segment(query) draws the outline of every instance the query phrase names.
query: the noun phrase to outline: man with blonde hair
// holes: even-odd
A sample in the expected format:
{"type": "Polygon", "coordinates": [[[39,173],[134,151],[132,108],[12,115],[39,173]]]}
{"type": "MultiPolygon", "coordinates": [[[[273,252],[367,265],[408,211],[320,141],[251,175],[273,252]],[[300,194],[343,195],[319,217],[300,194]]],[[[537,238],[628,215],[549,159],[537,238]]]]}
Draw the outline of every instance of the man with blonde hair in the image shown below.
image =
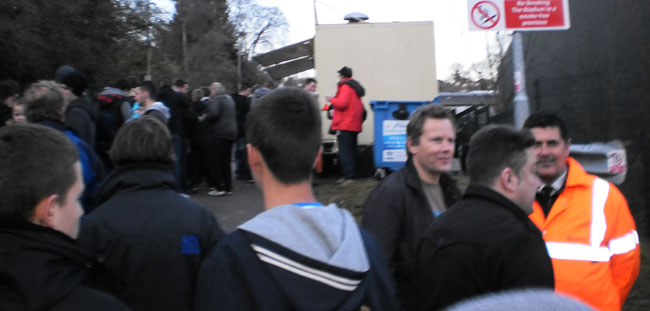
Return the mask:
{"type": "Polygon", "coordinates": [[[397,287],[398,294],[404,309],[415,310],[414,305],[416,288],[414,278],[415,256],[420,238],[432,221],[460,199],[460,192],[453,179],[447,174],[451,169],[456,135],[454,118],[450,111],[438,105],[423,105],[412,113],[407,128],[407,149],[408,159],[403,167],[389,176],[372,191],[364,205],[362,226],[377,238],[382,246],[397,287]]]}
{"type": "Polygon", "coordinates": [[[105,174],[104,167],[98,156],[88,144],[79,138],[75,132],[64,125],[64,115],[67,104],[64,93],[59,84],[53,81],[40,81],[30,86],[24,93],[25,116],[28,122],[43,125],[53,128],[62,132],[74,143],[78,150],[83,174],[83,180],[85,184],[85,190],[81,199],[86,214],[94,209],[91,198],[98,185],[99,185],[105,174]]]}

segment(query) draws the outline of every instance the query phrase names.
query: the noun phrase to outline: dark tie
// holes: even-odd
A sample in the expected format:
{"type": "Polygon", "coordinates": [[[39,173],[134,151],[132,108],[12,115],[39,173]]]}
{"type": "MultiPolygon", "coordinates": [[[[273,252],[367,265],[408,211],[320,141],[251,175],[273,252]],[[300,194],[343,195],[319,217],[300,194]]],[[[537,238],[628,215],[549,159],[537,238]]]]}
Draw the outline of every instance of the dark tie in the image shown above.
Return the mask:
{"type": "Polygon", "coordinates": [[[553,187],[549,186],[544,186],[541,191],[537,192],[536,199],[542,208],[542,209],[544,213],[547,217],[554,202],[554,201],[551,195],[552,190],[553,192],[553,187]]]}

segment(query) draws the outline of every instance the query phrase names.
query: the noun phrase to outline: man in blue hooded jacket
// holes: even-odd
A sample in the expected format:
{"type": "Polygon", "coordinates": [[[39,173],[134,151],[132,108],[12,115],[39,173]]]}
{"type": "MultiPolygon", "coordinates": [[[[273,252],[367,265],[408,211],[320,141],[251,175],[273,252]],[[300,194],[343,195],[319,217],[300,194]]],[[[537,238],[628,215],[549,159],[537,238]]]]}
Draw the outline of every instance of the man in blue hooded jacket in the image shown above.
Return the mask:
{"type": "Polygon", "coordinates": [[[380,246],[371,236],[358,227],[350,213],[332,204],[326,206],[316,201],[311,186],[311,171],[320,152],[321,136],[321,121],[318,107],[307,92],[296,88],[281,88],[266,94],[248,113],[246,127],[250,168],[254,179],[263,192],[266,211],[240,226],[223,240],[219,247],[208,255],[202,264],[197,285],[196,310],[357,310],[364,305],[373,310],[396,310],[396,299],[391,279],[380,246]]]}

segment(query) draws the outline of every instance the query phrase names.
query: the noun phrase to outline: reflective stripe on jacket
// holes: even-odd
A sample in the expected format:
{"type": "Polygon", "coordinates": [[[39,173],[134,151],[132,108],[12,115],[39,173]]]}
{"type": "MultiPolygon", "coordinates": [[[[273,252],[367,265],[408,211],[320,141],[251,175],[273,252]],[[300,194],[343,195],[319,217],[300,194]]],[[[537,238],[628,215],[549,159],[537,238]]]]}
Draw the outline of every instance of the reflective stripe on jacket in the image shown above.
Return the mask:
{"type": "Polygon", "coordinates": [[[580,164],[572,158],[568,158],[567,162],[569,169],[564,190],[555,201],[546,219],[539,204],[535,202],[533,206],[533,213],[529,216],[542,232],[549,254],[552,259],[557,291],[577,298],[600,310],[620,310],[639,272],[640,264],[640,249],[635,224],[624,197],[616,187],[593,175],[586,173],[580,164]]]}

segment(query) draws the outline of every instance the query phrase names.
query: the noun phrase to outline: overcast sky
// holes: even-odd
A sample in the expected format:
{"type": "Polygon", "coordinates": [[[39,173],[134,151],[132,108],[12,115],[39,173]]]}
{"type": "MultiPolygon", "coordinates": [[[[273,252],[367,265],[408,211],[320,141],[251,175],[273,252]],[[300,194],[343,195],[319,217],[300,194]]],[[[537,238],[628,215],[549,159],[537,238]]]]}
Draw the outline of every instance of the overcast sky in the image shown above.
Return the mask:
{"type": "MultiPolygon", "coordinates": [[[[486,59],[488,41],[494,47],[494,33],[484,32],[469,32],[467,6],[467,1],[458,0],[317,0],[316,9],[319,24],[327,24],[346,23],[343,18],[347,13],[360,12],[369,16],[369,22],[420,21],[434,21],[437,73],[438,79],[444,80],[450,75],[451,71],[450,67],[455,63],[461,63],[466,69],[473,63],[486,59]]],[[[257,0],[261,4],[267,6],[276,6],[283,11],[289,25],[288,44],[312,38],[315,32],[314,11],[314,2],[309,0],[257,0]]],[[[154,0],[164,10],[173,12],[174,8],[171,0],[154,0]]]]}

